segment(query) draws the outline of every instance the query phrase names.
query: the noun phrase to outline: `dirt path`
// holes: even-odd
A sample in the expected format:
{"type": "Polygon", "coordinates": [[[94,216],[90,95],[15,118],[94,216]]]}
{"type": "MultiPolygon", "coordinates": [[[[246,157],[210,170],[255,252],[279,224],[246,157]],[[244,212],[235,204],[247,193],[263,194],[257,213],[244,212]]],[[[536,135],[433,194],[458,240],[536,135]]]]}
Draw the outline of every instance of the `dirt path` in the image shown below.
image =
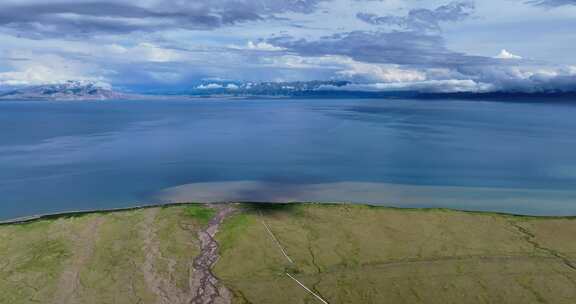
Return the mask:
{"type": "Polygon", "coordinates": [[[59,280],[56,294],[53,303],[57,304],[78,303],[77,298],[80,287],[81,289],[80,271],[92,255],[96,241],[97,241],[99,228],[105,220],[101,217],[95,217],[88,222],[84,228],[78,233],[72,235],[74,246],[74,251],[71,263],[62,274],[59,280]]]}
{"type": "Polygon", "coordinates": [[[231,303],[231,295],[229,291],[219,283],[217,279],[212,272],[212,268],[219,258],[219,246],[217,242],[214,238],[223,220],[234,211],[234,207],[229,205],[216,205],[211,207],[217,210],[216,215],[210,220],[206,228],[197,233],[201,244],[201,253],[194,261],[193,265],[194,271],[191,280],[191,288],[193,296],[189,304],[227,304],[231,303]]]}

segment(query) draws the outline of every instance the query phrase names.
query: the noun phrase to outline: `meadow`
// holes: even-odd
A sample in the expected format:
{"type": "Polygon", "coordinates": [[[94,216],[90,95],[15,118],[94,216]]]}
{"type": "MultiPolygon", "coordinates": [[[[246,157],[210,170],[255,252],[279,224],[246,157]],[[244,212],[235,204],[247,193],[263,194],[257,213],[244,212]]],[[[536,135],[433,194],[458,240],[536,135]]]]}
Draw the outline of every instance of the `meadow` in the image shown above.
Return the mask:
{"type": "MultiPolygon", "coordinates": [[[[231,303],[342,303],[574,303],[576,292],[576,220],[568,217],[530,217],[501,214],[465,212],[442,209],[403,209],[341,204],[232,204],[235,211],[224,220],[216,234],[220,256],[212,270],[222,288],[229,290],[231,303]],[[295,279],[311,290],[303,288],[295,279]]],[[[0,226],[0,303],[188,303],[193,295],[191,279],[194,275],[193,261],[202,251],[197,232],[207,227],[220,206],[190,204],[175,206],[148,208],[129,211],[94,213],[37,220],[32,222],[0,226]]]]}

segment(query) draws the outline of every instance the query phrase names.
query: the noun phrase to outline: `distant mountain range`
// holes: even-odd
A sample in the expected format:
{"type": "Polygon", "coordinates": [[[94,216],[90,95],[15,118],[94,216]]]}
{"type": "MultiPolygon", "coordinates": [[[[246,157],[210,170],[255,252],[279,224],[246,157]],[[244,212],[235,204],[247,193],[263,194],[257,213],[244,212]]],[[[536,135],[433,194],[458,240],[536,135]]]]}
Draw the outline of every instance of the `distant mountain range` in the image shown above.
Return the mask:
{"type": "Polygon", "coordinates": [[[538,100],[551,98],[555,99],[576,101],[576,92],[545,92],[535,93],[513,92],[488,92],[484,93],[470,92],[444,93],[430,93],[414,91],[392,91],[362,90],[358,84],[347,81],[308,81],[286,82],[255,82],[221,81],[202,82],[189,89],[169,92],[163,91],[149,92],[145,94],[135,94],[116,91],[107,86],[93,82],[83,81],[68,81],[60,84],[52,84],[11,88],[0,91],[0,100],[112,100],[135,99],[155,99],[229,97],[235,98],[260,97],[321,98],[405,98],[428,99],[462,99],[524,101],[538,100]]]}
{"type": "Polygon", "coordinates": [[[107,87],[94,82],[82,81],[68,81],[60,84],[50,84],[12,88],[4,91],[0,91],[0,100],[98,100],[125,99],[131,95],[114,91],[107,87]]]}

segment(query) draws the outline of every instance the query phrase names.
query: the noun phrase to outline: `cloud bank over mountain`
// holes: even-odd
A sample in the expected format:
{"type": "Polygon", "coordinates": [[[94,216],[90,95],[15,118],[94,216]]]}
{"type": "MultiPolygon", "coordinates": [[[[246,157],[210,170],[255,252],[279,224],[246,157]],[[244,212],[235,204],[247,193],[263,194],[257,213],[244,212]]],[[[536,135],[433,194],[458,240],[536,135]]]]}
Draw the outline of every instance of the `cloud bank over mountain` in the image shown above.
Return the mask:
{"type": "Polygon", "coordinates": [[[572,54],[576,53],[576,42],[570,29],[576,26],[576,2],[569,0],[498,1],[494,0],[479,1],[343,0],[211,0],[187,1],[131,0],[107,1],[79,0],[5,0],[0,6],[0,87],[62,83],[68,80],[93,81],[131,90],[172,89],[190,88],[206,79],[232,79],[240,81],[280,81],[341,80],[354,82],[359,90],[413,90],[425,92],[488,92],[492,91],[545,92],[576,91],[576,66],[572,54]]]}

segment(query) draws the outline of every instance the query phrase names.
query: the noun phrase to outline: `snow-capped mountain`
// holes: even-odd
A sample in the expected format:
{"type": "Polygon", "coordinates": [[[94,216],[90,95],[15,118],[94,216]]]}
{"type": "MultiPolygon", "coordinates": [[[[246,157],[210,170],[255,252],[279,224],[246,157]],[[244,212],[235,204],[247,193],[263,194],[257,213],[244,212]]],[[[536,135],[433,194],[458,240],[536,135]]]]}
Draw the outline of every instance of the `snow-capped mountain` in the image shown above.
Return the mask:
{"type": "Polygon", "coordinates": [[[128,95],[114,91],[108,86],[99,83],[88,81],[68,81],[60,84],[51,84],[13,88],[2,92],[0,92],[0,99],[7,100],[99,100],[122,99],[127,97],[128,95]]]}

